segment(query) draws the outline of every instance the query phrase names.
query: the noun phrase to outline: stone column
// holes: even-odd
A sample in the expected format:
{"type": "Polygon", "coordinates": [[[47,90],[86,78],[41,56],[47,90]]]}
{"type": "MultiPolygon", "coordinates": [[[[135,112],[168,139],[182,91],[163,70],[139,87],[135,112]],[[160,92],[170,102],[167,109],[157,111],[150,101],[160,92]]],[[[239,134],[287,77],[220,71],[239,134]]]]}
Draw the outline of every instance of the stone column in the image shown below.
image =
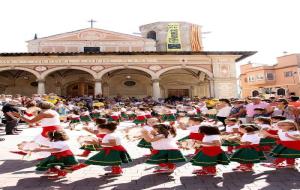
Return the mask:
{"type": "Polygon", "coordinates": [[[96,79],[98,80],[95,80],[94,94],[95,98],[97,95],[101,95],[100,96],[104,93],[102,93],[102,84],[100,79],[96,79]]]}
{"type": "Polygon", "coordinates": [[[45,94],[45,80],[38,80],[37,83],[38,81],[38,86],[37,93],[41,95],[45,94]]]}
{"type": "Polygon", "coordinates": [[[215,87],[214,82],[215,81],[211,80],[209,82],[209,92],[210,96],[209,94],[210,97],[215,97],[215,87]]]}
{"type": "Polygon", "coordinates": [[[153,81],[152,79],[153,94],[153,96],[152,96],[154,100],[159,100],[157,99],[161,98],[161,94],[160,89],[159,79],[154,79],[153,81]]]}

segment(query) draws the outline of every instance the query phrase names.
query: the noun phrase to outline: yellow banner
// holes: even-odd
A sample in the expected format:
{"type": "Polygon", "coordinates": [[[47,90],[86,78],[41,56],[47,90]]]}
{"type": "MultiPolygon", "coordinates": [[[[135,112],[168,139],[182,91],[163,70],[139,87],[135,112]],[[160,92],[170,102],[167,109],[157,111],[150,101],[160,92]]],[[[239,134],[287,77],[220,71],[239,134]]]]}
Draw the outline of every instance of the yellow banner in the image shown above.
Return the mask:
{"type": "Polygon", "coordinates": [[[167,43],[167,51],[180,51],[182,49],[181,46],[180,30],[180,26],[179,23],[172,23],[168,24],[167,43]]]}

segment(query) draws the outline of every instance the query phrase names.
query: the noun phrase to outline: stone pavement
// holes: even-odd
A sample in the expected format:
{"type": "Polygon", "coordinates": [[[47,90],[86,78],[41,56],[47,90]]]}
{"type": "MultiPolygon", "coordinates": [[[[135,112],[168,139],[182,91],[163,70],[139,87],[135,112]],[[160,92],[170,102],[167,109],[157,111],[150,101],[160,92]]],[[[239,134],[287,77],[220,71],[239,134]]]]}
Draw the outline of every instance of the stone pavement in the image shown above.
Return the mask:
{"type": "MultiPolygon", "coordinates": [[[[195,176],[191,173],[194,168],[191,164],[187,163],[178,166],[175,172],[169,175],[165,174],[153,174],[154,165],[144,164],[145,160],[142,156],[148,151],[135,146],[136,142],[127,142],[125,146],[134,160],[131,164],[124,165],[124,175],[119,177],[108,177],[102,176],[109,167],[91,166],[77,171],[69,175],[63,179],[52,181],[35,172],[36,155],[24,158],[20,156],[9,153],[10,150],[16,150],[16,144],[24,140],[31,140],[39,131],[39,129],[25,129],[20,136],[1,136],[7,139],[0,143],[0,189],[7,190],[52,190],[56,189],[63,190],[81,190],[112,189],[136,190],[145,189],[186,189],[190,190],[195,189],[207,190],[222,189],[232,190],[237,189],[255,190],[260,189],[265,190],[269,189],[274,190],[300,189],[300,174],[297,170],[287,169],[282,169],[278,171],[262,167],[258,165],[255,168],[255,172],[242,173],[232,172],[232,168],[237,165],[233,163],[226,167],[218,166],[219,176],[214,177],[208,176],[195,176]]],[[[75,137],[82,133],[77,131],[70,132],[72,149],[76,153],[80,153],[79,146],[75,137]]],[[[187,154],[190,152],[183,152],[187,154]]]]}

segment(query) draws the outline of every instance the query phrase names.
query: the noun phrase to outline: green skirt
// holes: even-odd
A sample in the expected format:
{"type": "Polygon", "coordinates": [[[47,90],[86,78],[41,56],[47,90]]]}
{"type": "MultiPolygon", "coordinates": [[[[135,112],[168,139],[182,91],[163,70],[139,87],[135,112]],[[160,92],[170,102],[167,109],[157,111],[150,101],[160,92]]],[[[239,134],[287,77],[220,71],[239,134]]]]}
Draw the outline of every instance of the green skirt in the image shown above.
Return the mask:
{"type": "Polygon", "coordinates": [[[261,146],[265,146],[270,145],[268,146],[276,145],[276,140],[273,138],[261,138],[260,143],[261,146]]]}
{"type": "Polygon", "coordinates": [[[148,142],[144,139],[140,140],[140,141],[137,146],[141,148],[147,148],[151,149],[152,148],[151,143],[148,142]]]}
{"type": "Polygon", "coordinates": [[[214,166],[218,164],[227,165],[229,164],[229,160],[226,154],[226,153],[223,152],[215,156],[210,156],[206,155],[201,151],[195,155],[191,160],[192,165],[199,166],[214,166]]]}
{"type": "Polygon", "coordinates": [[[251,163],[258,163],[263,160],[267,160],[266,159],[263,152],[262,151],[258,151],[253,148],[241,148],[239,149],[233,153],[230,159],[230,161],[232,161],[244,164],[251,163]]]}
{"type": "Polygon", "coordinates": [[[90,115],[92,119],[97,119],[101,117],[101,114],[99,113],[93,113],[90,115]]]}
{"type": "Polygon", "coordinates": [[[239,146],[239,144],[233,141],[231,141],[225,140],[222,144],[222,146],[239,146]]]}
{"type": "Polygon", "coordinates": [[[128,115],[125,113],[121,113],[121,118],[125,119],[129,119],[128,115]]]}
{"type": "Polygon", "coordinates": [[[176,121],[176,119],[175,115],[171,114],[172,115],[163,115],[162,117],[162,121],[176,121]]]}
{"type": "Polygon", "coordinates": [[[36,170],[39,171],[45,171],[56,166],[60,166],[61,168],[62,169],[71,167],[78,164],[78,162],[75,158],[74,156],[69,156],[58,158],[55,156],[52,155],[42,160],[37,166],[36,170]]]}
{"type": "Polygon", "coordinates": [[[141,124],[145,124],[147,121],[147,119],[142,120],[138,120],[136,119],[132,122],[136,124],[136,125],[141,124]]]}
{"type": "Polygon", "coordinates": [[[186,160],[180,151],[181,150],[157,150],[157,152],[156,154],[152,154],[150,158],[146,161],[146,163],[151,164],[170,163],[175,163],[182,162],[186,162],[186,160]]]}
{"type": "Polygon", "coordinates": [[[79,148],[81,149],[91,151],[99,151],[102,147],[99,145],[84,145],[79,148]]]}
{"type": "Polygon", "coordinates": [[[190,139],[190,138],[189,134],[188,136],[186,136],[178,140],[180,142],[185,141],[190,139]]]}
{"type": "Polygon", "coordinates": [[[88,116],[82,116],[81,115],[80,120],[84,122],[88,122],[92,121],[90,117],[88,116]]]}
{"type": "Polygon", "coordinates": [[[290,149],[280,144],[279,144],[271,151],[270,156],[274,157],[285,158],[300,158],[300,150],[298,150],[290,149]]]}
{"type": "Polygon", "coordinates": [[[127,163],[132,162],[132,161],[128,153],[124,151],[110,150],[108,154],[105,150],[101,150],[101,151],[87,160],[86,159],[85,164],[91,165],[110,166],[115,166],[120,165],[124,163],[127,163]]]}
{"type": "Polygon", "coordinates": [[[80,123],[80,120],[72,120],[71,119],[70,124],[75,124],[80,123]]]}

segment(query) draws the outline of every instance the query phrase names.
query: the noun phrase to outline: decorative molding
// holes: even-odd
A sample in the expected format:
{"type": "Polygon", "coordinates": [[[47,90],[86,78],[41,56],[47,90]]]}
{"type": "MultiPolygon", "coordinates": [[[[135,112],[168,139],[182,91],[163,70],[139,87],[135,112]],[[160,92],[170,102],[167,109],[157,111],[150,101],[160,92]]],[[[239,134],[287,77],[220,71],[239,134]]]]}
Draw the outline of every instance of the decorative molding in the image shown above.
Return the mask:
{"type": "Polygon", "coordinates": [[[102,66],[96,65],[98,66],[93,66],[92,65],[91,70],[98,72],[104,69],[104,67],[102,66]]]}
{"type": "Polygon", "coordinates": [[[163,68],[159,65],[152,65],[148,67],[150,68],[149,69],[153,71],[157,71],[163,68]]]}
{"type": "Polygon", "coordinates": [[[42,72],[47,70],[48,68],[45,66],[38,66],[33,69],[39,72],[42,72]]]}

